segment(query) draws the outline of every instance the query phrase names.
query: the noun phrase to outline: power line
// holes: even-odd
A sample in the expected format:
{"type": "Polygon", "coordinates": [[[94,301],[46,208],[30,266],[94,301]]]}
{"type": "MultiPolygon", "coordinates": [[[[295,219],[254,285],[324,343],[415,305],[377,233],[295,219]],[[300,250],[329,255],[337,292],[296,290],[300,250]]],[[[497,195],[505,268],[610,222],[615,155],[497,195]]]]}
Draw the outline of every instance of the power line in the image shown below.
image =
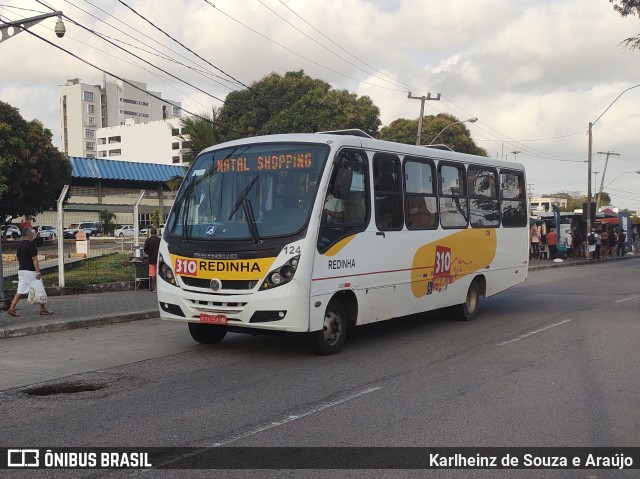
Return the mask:
{"type": "MultiPolygon", "coordinates": [[[[203,0],[203,1],[222,14],[231,20],[265,39],[270,42],[315,65],[337,74],[344,77],[358,82],[362,84],[365,84],[392,91],[406,91],[405,89],[401,89],[386,87],[372,83],[356,78],[350,76],[339,71],[324,65],[300,54],[252,28],[224,12],[217,7],[208,0],[203,0]]],[[[121,2],[123,0],[117,0],[121,2]]]]}
{"type": "MultiPolygon", "coordinates": [[[[142,88],[127,80],[109,71],[99,67],[68,50],[50,41],[28,29],[24,30],[28,33],[50,45],[64,52],[97,70],[103,72],[142,92],[162,102],[167,103],[167,101],[159,96],[142,88]]],[[[229,127],[195,113],[181,107],[181,110],[193,116],[201,119],[220,127],[226,128],[235,133],[242,135],[242,133],[234,130],[229,127]]]]}
{"type": "Polygon", "coordinates": [[[116,0],[121,4],[130,10],[136,15],[176,43],[178,44],[201,60],[205,62],[212,67],[223,74],[227,76],[248,89],[252,90],[250,87],[207,60],[175,38],[159,27],[152,22],[144,16],[131,7],[122,0],[116,0]]]}
{"type": "Polygon", "coordinates": [[[409,86],[400,83],[396,81],[391,82],[383,78],[378,77],[371,72],[364,69],[340,55],[335,52],[326,46],[316,40],[293,24],[267,5],[261,0],[258,0],[258,2],[287,24],[318,45],[322,48],[348,64],[367,74],[371,75],[375,78],[384,82],[394,84],[394,86],[402,86],[407,88],[411,88],[409,86]]]}
{"type": "Polygon", "coordinates": [[[285,3],[281,0],[278,0],[281,4],[299,18],[306,24],[319,34],[344,52],[346,53],[374,71],[381,74],[402,85],[408,88],[412,91],[420,92],[424,91],[422,89],[409,85],[398,80],[370,65],[363,60],[348,51],[340,45],[334,41],[320,30],[315,27],[296,12],[292,9],[285,3]]]}

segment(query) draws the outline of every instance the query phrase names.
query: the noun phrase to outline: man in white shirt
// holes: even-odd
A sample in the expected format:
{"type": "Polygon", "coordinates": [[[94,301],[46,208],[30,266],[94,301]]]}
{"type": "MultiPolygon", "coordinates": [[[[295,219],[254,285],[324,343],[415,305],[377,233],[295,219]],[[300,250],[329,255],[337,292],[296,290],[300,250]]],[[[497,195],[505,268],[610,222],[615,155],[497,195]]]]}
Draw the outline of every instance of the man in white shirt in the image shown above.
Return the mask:
{"type": "Polygon", "coordinates": [[[338,222],[342,222],[343,218],[343,212],[344,210],[343,201],[334,197],[330,192],[325,201],[323,213],[328,223],[338,222]]]}

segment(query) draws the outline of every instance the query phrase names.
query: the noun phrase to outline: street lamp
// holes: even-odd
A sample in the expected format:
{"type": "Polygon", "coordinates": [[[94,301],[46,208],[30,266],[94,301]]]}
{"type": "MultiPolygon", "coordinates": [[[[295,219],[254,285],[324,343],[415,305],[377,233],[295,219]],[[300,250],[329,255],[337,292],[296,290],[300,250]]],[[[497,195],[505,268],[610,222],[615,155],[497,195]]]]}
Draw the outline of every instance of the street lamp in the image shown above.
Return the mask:
{"type": "Polygon", "coordinates": [[[423,122],[424,108],[424,102],[428,100],[432,100],[439,101],[441,96],[441,93],[429,93],[425,96],[418,97],[412,96],[412,92],[408,92],[408,99],[416,99],[421,100],[420,117],[419,116],[417,138],[416,145],[420,145],[421,143],[422,126],[423,122]]]}
{"type": "Polygon", "coordinates": [[[58,18],[54,30],[58,38],[62,38],[66,34],[66,29],[62,19],[63,11],[55,11],[53,12],[44,14],[15,21],[0,23],[0,43],[12,37],[36,24],[45,19],[57,16],[58,18]]]}
{"type": "Polygon", "coordinates": [[[593,138],[592,129],[595,124],[623,94],[632,89],[640,87],[640,83],[622,91],[596,119],[596,120],[588,123],[588,186],[586,210],[586,219],[587,233],[591,231],[591,212],[592,190],[591,184],[592,166],[592,148],[593,138]]]}
{"type": "Polygon", "coordinates": [[[479,119],[476,117],[472,117],[472,118],[465,120],[455,122],[451,123],[443,128],[431,141],[428,145],[432,145],[433,143],[445,130],[454,125],[466,122],[474,123],[479,119]]]}
{"type": "MultiPolygon", "coordinates": [[[[45,19],[57,16],[58,18],[54,30],[58,38],[61,38],[65,35],[66,29],[62,19],[63,11],[54,11],[54,12],[23,19],[4,23],[0,23],[0,43],[1,43],[45,19]]],[[[7,306],[8,299],[4,295],[3,282],[4,284],[4,276],[2,256],[2,242],[0,233],[0,310],[7,306]]]]}
{"type": "Polygon", "coordinates": [[[514,161],[517,161],[517,156],[520,152],[521,154],[521,151],[512,151],[511,153],[515,156],[514,161]]]}

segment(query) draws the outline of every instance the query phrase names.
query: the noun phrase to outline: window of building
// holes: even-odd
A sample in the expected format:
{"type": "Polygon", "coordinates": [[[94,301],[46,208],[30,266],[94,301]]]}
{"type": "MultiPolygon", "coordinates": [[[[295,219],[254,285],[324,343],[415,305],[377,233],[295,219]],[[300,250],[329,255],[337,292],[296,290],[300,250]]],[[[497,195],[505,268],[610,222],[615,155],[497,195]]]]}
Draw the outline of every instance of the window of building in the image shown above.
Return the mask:
{"type": "Polygon", "coordinates": [[[108,137],[108,143],[110,144],[117,143],[121,143],[121,136],[114,136],[112,137],[108,137]]]}
{"type": "Polygon", "coordinates": [[[106,138],[102,137],[104,138],[99,138],[97,139],[98,143],[98,145],[105,145],[106,143],[106,138]]]}
{"type": "Polygon", "coordinates": [[[378,229],[382,231],[389,230],[397,230],[402,229],[403,221],[402,180],[400,168],[400,160],[396,155],[384,154],[379,153],[374,156],[373,161],[373,170],[375,205],[375,218],[378,229]]]}
{"type": "Polygon", "coordinates": [[[85,150],[92,151],[96,150],[95,149],[95,142],[91,142],[87,141],[89,142],[85,142],[85,150]]]}
{"type": "Polygon", "coordinates": [[[181,114],[181,108],[176,106],[173,106],[172,112],[173,110],[173,116],[180,116],[181,114]]]}
{"type": "Polygon", "coordinates": [[[91,138],[91,139],[95,138],[95,134],[96,134],[95,130],[91,129],[85,129],[85,138],[91,138]]]}
{"type": "Polygon", "coordinates": [[[83,93],[83,97],[85,101],[93,102],[94,100],[94,93],[89,91],[84,91],[83,93]]]}
{"type": "Polygon", "coordinates": [[[173,156],[172,159],[172,163],[177,164],[179,164],[181,161],[180,156],[173,156]]]}
{"type": "Polygon", "coordinates": [[[96,124],[96,118],[92,116],[90,116],[89,115],[88,120],[89,125],[95,126],[96,124]]]}
{"type": "Polygon", "coordinates": [[[476,228],[493,227],[498,227],[500,223],[500,209],[498,196],[497,171],[480,167],[470,166],[468,169],[468,178],[470,217],[471,226],[476,228]]]}
{"type": "Polygon", "coordinates": [[[178,128],[172,128],[172,136],[179,136],[180,132],[178,128]]]}
{"type": "Polygon", "coordinates": [[[172,149],[175,150],[179,150],[180,148],[180,143],[178,142],[173,142],[172,145],[172,149]]]}
{"type": "Polygon", "coordinates": [[[121,154],[121,149],[115,149],[113,150],[109,150],[109,156],[120,156],[121,154]]]}
{"type": "Polygon", "coordinates": [[[437,228],[438,224],[437,199],[435,193],[435,169],[433,163],[425,160],[415,159],[406,157],[404,165],[405,197],[405,223],[408,229],[430,229],[437,228]]]}
{"type": "Polygon", "coordinates": [[[515,172],[502,170],[500,173],[500,187],[502,202],[501,206],[502,222],[503,226],[508,227],[518,227],[527,226],[528,216],[526,207],[525,182],[523,172],[515,172]]]}
{"type": "Polygon", "coordinates": [[[440,220],[443,228],[463,228],[467,227],[468,221],[468,212],[466,192],[465,170],[463,166],[441,163],[438,165],[439,177],[439,191],[440,197],[439,202],[440,220]]]}
{"type": "Polygon", "coordinates": [[[94,114],[95,112],[95,105],[93,104],[87,104],[87,113],[90,114],[94,114]]]}
{"type": "Polygon", "coordinates": [[[91,153],[86,153],[86,157],[89,158],[94,158],[96,157],[95,154],[91,153]]]}

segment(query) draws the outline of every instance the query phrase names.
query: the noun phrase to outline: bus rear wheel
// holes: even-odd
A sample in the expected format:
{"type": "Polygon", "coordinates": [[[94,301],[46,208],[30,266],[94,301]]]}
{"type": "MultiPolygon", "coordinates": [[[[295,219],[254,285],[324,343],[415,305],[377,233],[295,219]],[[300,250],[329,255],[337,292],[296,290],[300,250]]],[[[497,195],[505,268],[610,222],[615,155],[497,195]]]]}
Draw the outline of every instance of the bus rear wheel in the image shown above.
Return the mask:
{"type": "Polygon", "coordinates": [[[452,319],[463,321],[469,321],[473,320],[478,316],[480,305],[480,290],[477,282],[473,281],[470,285],[464,303],[450,307],[445,309],[446,316],[452,319]]]}
{"type": "Polygon", "coordinates": [[[321,330],[309,333],[309,347],[315,354],[328,356],[340,352],[343,347],[346,338],[347,326],[347,317],[346,312],[342,304],[337,300],[333,299],[329,303],[326,308],[323,326],[321,330]]]}
{"type": "Polygon", "coordinates": [[[227,332],[226,328],[216,325],[205,324],[189,322],[188,325],[190,334],[195,341],[201,344],[215,344],[220,342],[225,336],[227,332]]]}

